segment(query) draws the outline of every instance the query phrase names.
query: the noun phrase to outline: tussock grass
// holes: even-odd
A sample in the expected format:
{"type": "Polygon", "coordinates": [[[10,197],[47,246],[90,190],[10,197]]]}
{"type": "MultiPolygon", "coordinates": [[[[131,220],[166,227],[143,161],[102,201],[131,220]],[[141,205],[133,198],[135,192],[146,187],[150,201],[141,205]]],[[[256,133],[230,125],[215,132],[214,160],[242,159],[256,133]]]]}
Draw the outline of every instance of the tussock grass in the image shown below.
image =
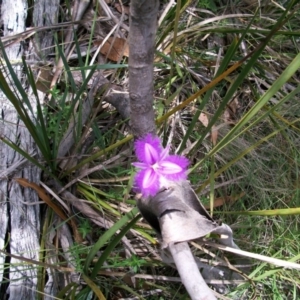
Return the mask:
{"type": "MultiPolygon", "coordinates": [[[[155,105],[158,121],[189,98],[194,98],[190,103],[158,124],[158,131],[165,144],[171,144],[173,151],[186,154],[191,162],[190,180],[205,204],[215,206],[211,212],[214,217],[232,226],[236,243],[244,250],[288,261],[299,262],[299,215],[293,215],[293,208],[300,208],[300,181],[299,177],[300,141],[299,70],[293,68],[292,62],[299,53],[299,6],[291,1],[239,1],[223,2],[202,1],[177,1],[179,6],[168,7],[168,1],[163,1],[161,11],[165,18],[161,19],[157,39],[155,63],[155,105]],[[195,94],[253,51],[246,61],[203,94],[195,94]],[[291,208],[289,215],[264,216],[264,210],[274,210],[291,208]],[[199,118],[203,112],[209,121],[205,126],[199,118]],[[211,143],[212,130],[218,133],[217,141],[211,143]],[[218,198],[223,201],[221,206],[213,205],[218,198]],[[251,211],[259,211],[261,215],[251,215],[251,211]]],[[[127,58],[122,56],[116,64],[102,56],[99,64],[106,81],[96,95],[87,119],[82,119],[90,90],[89,79],[95,79],[98,70],[89,64],[94,54],[93,41],[96,37],[94,18],[90,32],[84,27],[77,31],[74,40],[76,58],[69,61],[63,48],[64,38],[53,45],[53,52],[61,56],[64,67],[63,76],[38,104],[38,117],[34,120],[38,126],[34,126],[26,113],[26,106],[12,96],[15,107],[19,107],[22,120],[31,131],[48,166],[42,180],[52,190],[54,199],[68,204],[67,217],[63,222],[48,210],[45,216],[43,235],[44,243],[42,261],[71,269],[65,274],[69,279],[78,271],[82,279],[57,286],[57,297],[63,299],[90,299],[93,292],[100,299],[114,299],[135,295],[142,299],[186,299],[185,291],[175,282],[176,272],[162,262],[156,235],[149,226],[139,219],[134,197],[131,191],[133,176],[131,164],[133,157],[130,132],[127,123],[112,106],[105,101],[105,97],[114,83],[126,92],[128,81],[127,58]],[[72,133],[76,143],[63,156],[59,156],[61,144],[73,121],[75,129],[72,133]],[[53,228],[62,234],[67,232],[62,230],[69,218],[76,222],[67,229],[70,238],[67,245],[62,245],[61,238],[53,245],[53,228]],[[88,41],[89,54],[84,60],[78,49],[88,41]],[[73,70],[80,70],[82,78],[78,85],[73,70]],[[50,185],[53,178],[60,184],[50,185]],[[92,208],[96,214],[92,215],[87,208],[92,208]],[[74,205],[75,201],[82,204],[81,208],[74,205]],[[156,276],[166,276],[163,280],[156,276]]],[[[229,299],[298,299],[300,294],[298,271],[278,267],[252,259],[246,282],[222,286],[229,299]]],[[[2,140],[30,159],[30,155],[1,137],[2,140]]],[[[107,8],[121,18],[112,5],[107,8]]],[[[111,31],[113,21],[105,23],[111,31]]],[[[118,34],[128,35],[124,27],[118,34]]],[[[202,259],[214,259],[200,253],[202,259]]],[[[31,88],[35,90],[34,80],[30,80],[31,88]]],[[[128,27],[128,21],[125,17],[122,22],[128,27]]],[[[45,265],[42,275],[46,278],[46,267],[45,265]]],[[[1,77],[2,89],[6,78],[1,77]]],[[[33,76],[28,68],[27,77],[33,76]]],[[[30,160],[40,166],[39,161],[30,160]]],[[[58,276],[59,269],[52,274],[58,276]]]]}

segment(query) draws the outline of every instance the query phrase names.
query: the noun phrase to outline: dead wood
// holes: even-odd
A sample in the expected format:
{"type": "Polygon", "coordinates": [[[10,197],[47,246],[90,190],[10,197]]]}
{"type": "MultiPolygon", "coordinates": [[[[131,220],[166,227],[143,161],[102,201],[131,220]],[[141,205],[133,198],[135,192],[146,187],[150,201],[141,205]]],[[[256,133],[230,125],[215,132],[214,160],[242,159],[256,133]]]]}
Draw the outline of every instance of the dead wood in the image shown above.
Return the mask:
{"type": "MultiPolygon", "coordinates": [[[[20,256],[39,261],[40,235],[40,209],[38,196],[35,190],[21,187],[13,178],[24,178],[31,182],[39,184],[41,171],[31,163],[27,162],[20,154],[0,141],[1,172],[0,185],[0,248],[16,256],[5,256],[0,253],[0,266],[5,262],[9,264],[9,268],[2,268],[0,275],[0,293],[2,298],[17,299],[37,299],[38,268],[34,265],[26,265],[16,257],[20,256]],[[5,278],[10,280],[1,281],[5,278]]],[[[1,91],[0,100],[0,109],[2,118],[0,126],[1,136],[17,144],[28,153],[38,159],[39,153],[33,140],[25,126],[20,120],[14,107],[1,91]]],[[[28,13],[28,1],[24,0],[9,1],[5,0],[1,2],[1,19],[3,26],[3,39],[8,39],[12,36],[25,32],[28,13]]],[[[34,3],[32,18],[34,26],[47,26],[57,22],[59,0],[41,0],[34,3]]],[[[53,45],[53,33],[49,32],[40,32],[30,46],[33,46],[39,59],[43,59],[49,51],[49,47],[53,45]]],[[[5,50],[8,57],[12,62],[20,61],[25,52],[25,43],[20,40],[8,45],[5,50]]],[[[27,84],[24,80],[24,76],[21,64],[13,66],[14,71],[25,89],[27,84]]],[[[30,90],[28,90],[29,100],[34,111],[36,107],[36,98],[30,96],[30,90]]],[[[45,293],[50,292],[51,297],[51,291],[46,286],[45,293]]],[[[50,280],[52,274],[48,273],[50,280]]],[[[12,90],[16,89],[11,85],[12,90]]]]}

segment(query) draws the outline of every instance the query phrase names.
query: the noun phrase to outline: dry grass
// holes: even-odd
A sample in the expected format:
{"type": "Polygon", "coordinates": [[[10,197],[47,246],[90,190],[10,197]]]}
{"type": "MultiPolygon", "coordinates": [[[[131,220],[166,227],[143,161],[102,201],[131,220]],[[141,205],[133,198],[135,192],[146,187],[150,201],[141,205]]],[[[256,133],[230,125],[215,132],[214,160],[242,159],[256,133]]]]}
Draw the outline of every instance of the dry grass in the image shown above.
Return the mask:
{"type": "MultiPolygon", "coordinates": [[[[136,214],[134,196],[131,192],[133,170],[130,163],[134,159],[128,125],[112,105],[105,101],[108,93],[117,88],[126,93],[128,85],[127,57],[122,55],[126,49],[118,48],[115,52],[120,53],[114,61],[98,49],[110,35],[126,39],[128,32],[127,3],[122,10],[116,1],[100,1],[101,5],[93,8],[85,15],[76,32],[77,42],[70,52],[64,49],[66,60],[56,62],[53,57],[58,46],[54,44],[46,61],[52,66],[68,61],[74,76],[73,67],[83,71],[95,63],[102,64],[100,89],[95,96],[93,108],[84,128],[76,132],[76,148],[72,146],[71,154],[57,160],[51,174],[60,180],[61,185],[53,184],[51,176],[45,174],[43,181],[50,191],[52,199],[57,203],[67,203],[66,217],[75,221],[68,228],[61,220],[47,212],[43,234],[45,240],[43,260],[48,263],[71,268],[63,274],[69,279],[57,287],[60,299],[85,299],[91,295],[89,277],[107,299],[129,299],[129,294],[143,299],[188,299],[174,270],[162,260],[157,236],[142,219],[132,226],[126,235],[120,236],[121,243],[116,245],[116,236],[136,214]],[[91,275],[97,262],[105,253],[105,258],[95,275],[91,275]],[[54,241],[51,233],[54,226],[59,234],[54,241]],[[71,278],[78,273],[84,276],[77,282],[71,278]],[[98,18],[107,18],[102,23],[93,23],[98,18]],[[68,235],[69,241],[64,245],[63,235],[68,235]],[[125,215],[132,210],[132,216],[125,215]]],[[[213,200],[220,200],[222,205],[214,208],[214,216],[232,226],[237,244],[243,249],[272,258],[295,262],[299,261],[299,215],[279,216],[264,216],[263,211],[299,207],[300,117],[299,92],[241,135],[236,133],[228,144],[213,155],[208,155],[215,147],[211,140],[212,133],[200,118],[200,112],[204,113],[209,123],[218,134],[217,141],[221,140],[237,126],[273,84],[299,52],[299,9],[295,14],[276,32],[228,101],[222,112],[217,110],[242,71],[243,67],[228,75],[208,93],[199,97],[159,126],[158,131],[165,143],[171,144],[173,152],[185,152],[193,165],[203,161],[190,175],[190,179],[205,204],[209,204],[209,187],[214,183],[213,200]],[[279,128],[280,132],[254,148],[245,155],[240,154],[279,128]],[[219,175],[211,174],[212,163],[216,171],[229,164],[238,157],[237,161],[223,170],[219,175]],[[260,216],[242,215],[239,211],[262,211],[260,216]]],[[[160,14],[165,16],[159,26],[155,64],[155,106],[158,118],[210,83],[222,67],[229,67],[257,48],[281,16],[288,3],[269,1],[236,1],[222,2],[203,1],[181,1],[183,8],[178,19],[176,15],[176,6],[168,7],[169,1],[163,1],[160,14]],[[242,41],[233,52],[231,45],[242,36],[242,41]],[[222,65],[230,50],[232,54],[226,65],[222,65]]],[[[268,263],[251,260],[250,266],[242,277],[223,284],[216,280],[212,285],[217,291],[227,294],[227,299],[299,299],[299,281],[296,270],[276,267],[268,263]]],[[[59,78],[58,70],[46,83],[44,104],[47,112],[47,133],[53,146],[51,159],[56,160],[57,151],[74,113],[82,112],[86,91],[94,89],[79,78],[75,86],[66,74],[59,78]],[[87,88],[79,95],[75,93],[82,84],[87,88]],[[55,87],[49,95],[50,84],[55,87]]],[[[262,115],[299,86],[299,70],[283,86],[257,113],[249,124],[262,115]]],[[[211,249],[210,253],[197,252],[200,259],[211,264],[226,263],[228,254],[211,249]]],[[[50,28],[59,38],[59,45],[65,45],[67,37],[64,33],[71,19],[65,6],[60,20],[67,26],[50,28]]],[[[29,62],[35,72],[45,67],[29,62]]],[[[62,273],[59,269],[52,272],[55,279],[62,273]]],[[[15,36],[4,42],[9,43],[19,37],[15,36]]],[[[232,262],[239,270],[240,264],[232,262]]]]}

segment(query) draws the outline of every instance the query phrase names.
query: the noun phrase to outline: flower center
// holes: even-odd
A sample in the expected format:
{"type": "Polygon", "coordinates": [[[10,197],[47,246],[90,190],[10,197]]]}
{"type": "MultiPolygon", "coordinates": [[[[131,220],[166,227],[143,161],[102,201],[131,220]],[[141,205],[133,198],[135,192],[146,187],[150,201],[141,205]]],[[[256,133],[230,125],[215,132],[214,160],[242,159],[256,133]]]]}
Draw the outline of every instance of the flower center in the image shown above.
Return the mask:
{"type": "Polygon", "coordinates": [[[156,163],[152,165],[153,170],[156,171],[159,169],[159,165],[156,161],[156,163]]]}

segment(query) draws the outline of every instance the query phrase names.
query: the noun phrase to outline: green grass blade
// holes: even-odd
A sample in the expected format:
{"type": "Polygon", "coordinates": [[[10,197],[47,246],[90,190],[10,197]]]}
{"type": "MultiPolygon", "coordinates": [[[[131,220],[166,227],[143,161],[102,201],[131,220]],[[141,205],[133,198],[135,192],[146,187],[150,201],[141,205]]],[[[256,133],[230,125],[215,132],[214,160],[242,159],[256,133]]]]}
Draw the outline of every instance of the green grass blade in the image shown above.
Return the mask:
{"type": "Polygon", "coordinates": [[[82,274],[83,278],[86,283],[91,289],[95,294],[96,295],[98,300],[106,300],[105,296],[103,294],[99,288],[89,277],[84,274],[82,274]]]}
{"type": "MultiPolygon", "coordinates": [[[[197,149],[202,142],[205,137],[210,131],[212,127],[217,121],[222,114],[225,109],[227,105],[246,77],[261,54],[273,35],[275,31],[279,29],[279,27],[283,25],[285,14],[279,19],[279,20],[271,31],[265,39],[256,50],[248,62],[244,67],[227,92],[220,105],[203,133],[202,138],[198,140],[194,148],[197,149]]],[[[216,146],[218,148],[218,147],[221,142],[216,146]]]]}
{"type": "MultiPolygon", "coordinates": [[[[77,34],[78,33],[74,32],[74,40],[76,48],[76,52],[78,56],[78,62],[79,66],[84,66],[84,65],[83,59],[81,53],[80,44],[78,40],[77,34]]],[[[86,76],[85,77],[85,72],[81,69],[80,69],[83,80],[85,80],[86,76]]],[[[89,51],[86,52],[89,53],[89,51]]],[[[89,57],[89,55],[86,56],[89,57]]],[[[90,48],[90,45],[89,46],[90,48]]]]}
{"type": "Polygon", "coordinates": [[[135,206],[130,212],[126,214],[119,220],[101,236],[94,246],[88,254],[86,260],[84,268],[85,274],[88,274],[88,270],[92,261],[95,257],[97,253],[117,231],[121,229],[128,222],[135,218],[138,213],[138,210],[135,206]]]}
{"type": "MultiPolygon", "coordinates": [[[[83,96],[83,95],[87,90],[88,89],[87,86],[89,81],[92,77],[93,76],[96,69],[96,65],[91,68],[91,71],[80,86],[79,90],[76,90],[76,92],[75,96],[72,100],[72,103],[68,113],[65,118],[68,121],[64,123],[63,129],[63,133],[66,130],[69,124],[69,120],[70,120],[72,115],[74,112],[75,105],[80,101],[83,96]]],[[[65,101],[61,104],[65,105],[65,101]]],[[[68,70],[68,73],[72,71],[68,70]]],[[[81,128],[80,131],[78,132],[81,132],[81,128]]],[[[72,77],[72,75],[69,76],[72,77]]]]}
{"type": "Polygon", "coordinates": [[[87,199],[93,203],[97,204],[111,213],[116,216],[120,216],[120,212],[115,209],[112,207],[110,205],[108,201],[101,200],[97,194],[96,196],[94,189],[92,188],[88,190],[84,188],[88,186],[86,185],[79,185],[77,188],[78,192],[79,192],[84,195],[85,199],[87,199]]]}
{"type": "Polygon", "coordinates": [[[299,215],[300,213],[300,207],[295,207],[297,208],[276,209],[268,210],[246,211],[233,211],[223,212],[226,214],[246,215],[261,216],[284,216],[299,215]]]}
{"type": "Polygon", "coordinates": [[[111,145],[104,149],[99,151],[87,158],[82,161],[74,167],[66,171],[65,174],[68,174],[72,172],[76,169],[80,168],[84,165],[91,162],[97,158],[100,157],[105,154],[108,153],[113,150],[128,142],[134,138],[132,137],[134,136],[130,135],[111,145]]]}
{"type": "MultiPolygon", "coordinates": [[[[14,85],[14,87],[16,87],[22,99],[25,103],[33,115],[34,113],[34,111],[28,98],[28,96],[18,77],[13,68],[7,55],[2,42],[0,40],[0,46],[2,54],[3,57],[10,76],[14,85]]],[[[18,93],[13,93],[16,94],[18,93]]]]}
{"type": "Polygon", "coordinates": [[[140,218],[140,215],[138,215],[128,223],[113,240],[110,241],[110,242],[101,255],[99,259],[95,265],[92,272],[91,277],[94,278],[97,276],[98,272],[101,268],[103,264],[106,260],[112,251],[120,241],[123,237],[133,226],[140,218]]]}
{"type": "MultiPolygon", "coordinates": [[[[254,20],[254,16],[246,29],[243,33],[242,37],[238,40],[234,40],[227,52],[217,73],[215,77],[219,77],[217,76],[222,73],[228,66],[240,44],[243,39],[243,38],[247,33],[248,28],[250,27],[254,20]]],[[[184,138],[181,144],[179,151],[180,153],[185,147],[185,145],[187,140],[194,128],[195,124],[198,120],[200,114],[202,110],[208,101],[214,89],[215,88],[211,88],[210,90],[206,92],[206,94],[204,98],[201,102],[200,106],[198,110],[194,116],[192,121],[184,138]]],[[[159,53],[159,55],[165,59],[165,60],[170,62],[172,67],[172,64],[173,60],[167,58],[163,53],[159,53]]],[[[198,142],[201,143],[204,137],[198,142]]],[[[175,39],[175,34],[176,32],[174,30],[174,37],[175,39]]],[[[176,4],[179,5],[179,3],[176,4]]]]}
{"type": "MultiPolygon", "coordinates": [[[[39,139],[44,146],[44,150],[42,153],[44,158],[47,162],[49,166],[53,168],[53,164],[54,158],[51,154],[51,148],[49,139],[47,134],[46,123],[42,107],[39,98],[34,78],[33,74],[30,68],[29,69],[24,58],[22,58],[24,70],[27,76],[26,77],[28,81],[29,82],[36,100],[36,110],[37,108],[36,114],[37,115],[33,114],[33,118],[35,119],[36,130],[37,136],[38,134],[39,139]]],[[[30,105],[30,102],[28,101],[27,105],[30,105]]]]}
{"type": "MultiPolygon", "coordinates": [[[[213,91],[216,88],[210,88],[206,93],[202,100],[198,109],[193,117],[193,118],[184,137],[180,147],[179,152],[180,153],[185,149],[186,145],[186,143],[188,139],[194,130],[196,124],[203,109],[208,102],[211,96],[213,91]]],[[[223,60],[215,77],[216,78],[222,73],[225,71],[229,64],[237,49],[239,44],[240,44],[241,40],[238,40],[234,39],[233,43],[232,43],[227,51],[223,60]]],[[[203,136],[199,142],[200,143],[201,143],[204,137],[203,136]]]]}
{"type": "MultiPolygon", "coordinates": [[[[13,69],[11,64],[4,50],[2,43],[0,41],[0,48],[2,49],[3,55],[5,61],[14,85],[17,87],[18,91],[22,97],[22,100],[18,98],[18,93],[13,92],[10,87],[3,73],[3,69],[0,69],[0,87],[3,92],[6,96],[8,100],[12,103],[16,110],[20,118],[23,122],[43,155],[45,160],[50,164],[51,158],[49,148],[49,143],[47,139],[47,135],[41,129],[40,124],[38,121],[35,123],[31,120],[37,120],[34,111],[30,102],[27,94],[13,69]],[[28,110],[31,112],[31,116],[29,115],[28,110]]],[[[26,71],[26,63],[24,67],[26,71]]],[[[39,105],[36,106],[39,108],[39,105]]]]}
{"type": "MultiPolygon", "coordinates": [[[[249,111],[236,125],[212,150],[208,153],[204,160],[211,156],[222,149],[238,136],[248,130],[257,123],[268,115],[269,112],[266,113],[261,117],[241,131],[241,128],[245,126],[249,121],[257,115],[257,114],[268,102],[281,88],[293,75],[300,67],[300,53],[299,53],[270,88],[257,102],[249,111]]],[[[299,85],[294,91],[290,93],[288,97],[284,97],[284,101],[281,101],[280,104],[289,99],[294,95],[299,92],[299,85]]],[[[203,159],[192,168],[193,171],[203,163],[203,159]]]]}
{"type": "Polygon", "coordinates": [[[56,40],[57,49],[59,54],[59,55],[63,62],[63,65],[65,69],[68,79],[69,83],[70,81],[72,91],[74,92],[78,90],[77,89],[74,79],[70,70],[70,68],[66,58],[64,54],[64,52],[62,48],[56,40]]]}
{"type": "Polygon", "coordinates": [[[66,299],[65,297],[67,293],[71,291],[75,288],[75,291],[78,284],[74,282],[72,282],[70,283],[61,290],[59,292],[56,296],[58,299],[66,299]]]}
{"type": "Polygon", "coordinates": [[[70,70],[90,70],[94,68],[97,70],[104,70],[115,69],[119,69],[128,68],[128,64],[100,64],[96,65],[88,66],[75,67],[70,70]]]}
{"type": "Polygon", "coordinates": [[[27,152],[23,150],[16,144],[7,140],[7,139],[0,137],[0,140],[6,144],[11,148],[13,149],[20,154],[29,161],[31,162],[39,168],[49,174],[51,174],[48,169],[47,169],[42,165],[27,152]]]}
{"type": "MultiPolygon", "coordinates": [[[[231,166],[247,154],[251,152],[251,151],[255,149],[260,145],[276,135],[282,131],[286,129],[292,124],[299,122],[300,119],[296,119],[291,123],[273,132],[267,136],[263,138],[246,149],[239,154],[236,158],[232,160],[228,163],[219,169],[218,170],[214,175],[214,178],[218,177],[221,174],[231,166]]],[[[200,192],[208,183],[209,185],[210,178],[204,182],[196,191],[196,193],[200,192]]],[[[200,166],[200,163],[195,164],[197,165],[200,166]]]]}

